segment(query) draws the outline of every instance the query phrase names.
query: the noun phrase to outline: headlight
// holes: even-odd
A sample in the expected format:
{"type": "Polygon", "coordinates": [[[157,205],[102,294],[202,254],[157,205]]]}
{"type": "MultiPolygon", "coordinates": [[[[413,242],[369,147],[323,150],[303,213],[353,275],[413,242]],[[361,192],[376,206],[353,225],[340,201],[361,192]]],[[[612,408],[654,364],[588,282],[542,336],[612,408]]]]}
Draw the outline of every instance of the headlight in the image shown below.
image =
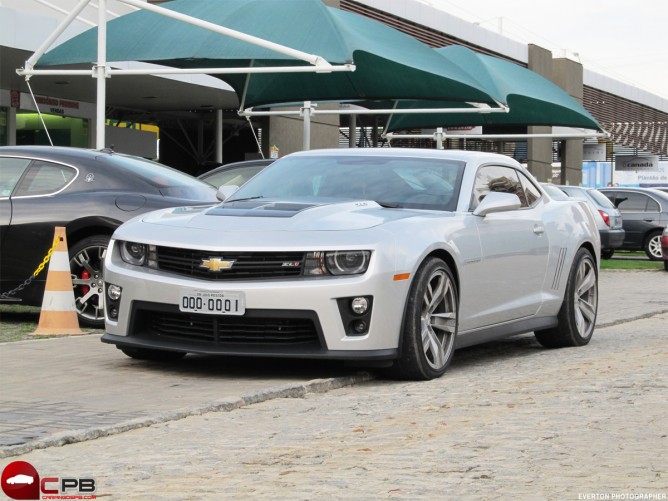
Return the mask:
{"type": "Polygon", "coordinates": [[[120,251],[121,257],[126,263],[137,266],[142,266],[146,263],[147,255],[147,246],[143,244],[132,242],[123,241],[119,242],[120,246],[120,251]]]}
{"type": "Polygon", "coordinates": [[[363,250],[356,250],[352,251],[341,251],[311,252],[307,253],[305,265],[305,275],[310,276],[337,275],[335,276],[364,274],[366,272],[370,261],[371,251],[363,250]]]}

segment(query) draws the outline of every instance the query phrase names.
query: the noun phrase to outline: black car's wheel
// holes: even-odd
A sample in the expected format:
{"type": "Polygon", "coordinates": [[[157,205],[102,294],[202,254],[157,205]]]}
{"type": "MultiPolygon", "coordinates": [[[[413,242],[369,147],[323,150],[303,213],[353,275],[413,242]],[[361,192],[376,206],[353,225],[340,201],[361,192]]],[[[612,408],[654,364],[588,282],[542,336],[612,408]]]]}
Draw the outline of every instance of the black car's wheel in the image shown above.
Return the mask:
{"type": "Polygon", "coordinates": [[[82,239],[70,248],[70,267],[79,322],[92,327],[104,328],[104,309],[105,305],[104,290],[103,264],[109,242],[110,236],[97,235],[82,239]]]}
{"type": "Polygon", "coordinates": [[[587,345],[593,334],[597,314],[598,300],[598,276],[595,260],[587,249],[581,248],[576,255],[569,274],[564,300],[558,315],[558,326],[553,328],[534,332],[535,336],[541,345],[550,348],[587,345]]]}
{"type": "Polygon", "coordinates": [[[667,271],[668,271],[668,260],[664,260],[664,270],[667,271]]]}
{"type": "Polygon", "coordinates": [[[604,259],[611,259],[614,254],[614,250],[612,249],[605,249],[601,251],[601,258],[604,259]]]}
{"type": "Polygon", "coordinates": [[[179,352],[160,350],[127,347],[123,348],[120,348],[123,353],[129,357],[140,360],[159,361],[176,361],[181,359],[187,354],[184,352],[179,352]]]}
{"type": "Polygon", "coordinates": [[[402,333],[400,358],[395,363],[394,374],[407,379],[426,380],[440,377],[445,371],[453,356],[457,327],[458,297],[456,285],[451,271],[443,260],[436,258],[430,258],[421,265],[412,284],[405,309],[402,333]]]}
{"type": "Polygon", "coordinates": [[[657,231],[648,235],[644,243],[644,250],[649,259],[657,261],[662,259],[661,242],[661,231],[657,231]]]}

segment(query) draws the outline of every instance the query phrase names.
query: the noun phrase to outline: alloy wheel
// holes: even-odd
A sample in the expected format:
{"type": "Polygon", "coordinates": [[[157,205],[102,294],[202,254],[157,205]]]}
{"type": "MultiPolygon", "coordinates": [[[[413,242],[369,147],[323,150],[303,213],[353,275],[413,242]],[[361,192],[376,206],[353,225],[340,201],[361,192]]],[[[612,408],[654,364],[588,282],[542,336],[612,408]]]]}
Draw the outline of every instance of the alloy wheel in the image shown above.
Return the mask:
{"type": "Polygon", "coordinates": [[[583,259],[579,265],[576,276],[575,293],[573,298],[574,302],[575,325],[579,334],[582,338],[588,338],[594,328],[596,319],[598,295],[597,288],[598,290],[596,272],[592,259],[583,259]]]}
{"type": "Polygon", "coordinates": [[[441,269],[436,269],[430,277],[424,292],[422,303],[420,320],[422,345],[427,362],[434,370],[440,370],[449,361],[451,352],[454,348],[454,344],[457,324],[456,319],[456,295],[453,283],[448,275],[441,269]]]}
{"type": "Polygon", "coordinates": [[[70,260],[70,266],[75,297],[75,303],[80,319],[91,324],[100,324],[104,322],[104,287],[103,264],[107,249],[106,246],[92,245],[79,250],[70,260]]]}

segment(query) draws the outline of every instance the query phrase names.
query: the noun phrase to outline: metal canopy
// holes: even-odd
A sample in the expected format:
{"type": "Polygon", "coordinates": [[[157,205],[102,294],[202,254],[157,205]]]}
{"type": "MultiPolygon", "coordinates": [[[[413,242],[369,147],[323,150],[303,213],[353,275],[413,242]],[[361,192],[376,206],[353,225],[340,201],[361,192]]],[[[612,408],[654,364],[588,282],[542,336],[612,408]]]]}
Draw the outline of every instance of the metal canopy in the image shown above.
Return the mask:
{"type": "MultiPolygon", "coordinates": [[[[359,15],[326,6],[319,0],[178,0],[164,4],[169,11],[203,20],[204,24],[186,24],[173,16],[160,15],[156,7],[125,15],[107,23],[107,61],[143,61],[191,71],[197,69],[209,74],[217,74],[234,88],[245,107],[296,101],[371,99],[436,99],[496,103],[498,98],[464,70],[446,61],[427,46],[413,38],[383,24],[359,15]],[[224,36],[229,33],[213,26],[264,40],[302,53],[317,54],[311,61],[267,45],[251,44],[247,38],[224,36]],[[306,75],[303,68],[309,64],[323,65],[306,75]],[[332,71],[331,65],[356,71],[321,73],[332,71]],[[248,74],[265,70],[272,74],[248,74]]],[[[39,60],[40,67],[96,61],[98,30],[94,28],[54,48],[39,60]]]]}
{"type": "Polygon", "coordinates": [[[394,29],[362,16],[326,6],[319,0],[183,0],[165,3],[166,8],[137,0],[118,0],[142,9],[107,23],[104,13],[106,0],[99,0],[98,26],[64,43],[45,54],[52,41],[90,0],[83,0],[18,73],[22,75],[56,74],[87,75],[97,78],[98,93],[97,146],[104,146],[105,79],[113,75],[200,73],[216,75],[234,88],[247,115],[253,114],[251,107],[303,101],[305,148],[309,147],[308,122],[313,111],[309,101],[371,101],[372,113],[393,115],[386,130],[465,124],[527,124],[565,125],[602,130],[601,126],[577,102],[556,86],[529,70],[500,59],[477,54],[460,46],[435,50],[394,29]],[[149,62],[168,66],[162,69],[142,70],[113,69],[106,64],[109,60],[149,62]],[[52,66],[94,62],[90,70],[43,69],[52,66]],[[508,102],[513,104],[512,116],[508,112],[508,102]],[[33,68],[37,61],[42,69],[33,68]]]}

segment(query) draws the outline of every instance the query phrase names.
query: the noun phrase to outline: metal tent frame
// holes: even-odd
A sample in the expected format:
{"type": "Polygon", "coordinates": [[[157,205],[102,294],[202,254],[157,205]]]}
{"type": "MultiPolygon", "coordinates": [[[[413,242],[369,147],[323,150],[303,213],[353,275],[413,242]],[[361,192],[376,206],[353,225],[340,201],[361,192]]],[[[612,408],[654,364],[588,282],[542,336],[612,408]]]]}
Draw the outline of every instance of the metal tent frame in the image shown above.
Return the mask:
{"type": "MultiPolygon", "coordinates": [[[[323,73],[355,71],[356,66],[352,64],[332,65],[321,56],[301,51],[194,17],[183,14],[139,0],[116,0],[124,4],[178,20],[227,36],[284,54],[310,64],[309,66],[253,67],[227,68],[186,68],[115,69],[108,66],[106,54],[107,32],[106,6],[108,0],[98,0],[98,20],[97,61],[90,70],[56,69],[35,69],[38,60],[92,0],[81,0],[26,62],[24,67],[16,70],[17,74],[25,77],[27,82],[32,76],[47,75],[70,75],[91,76],[97,80],[96,97],[96,149],[105,148],[105,137],[106,79],[113,76],[132,75],[205,74],[211,75],[228,74],[279,73],[323,73]]],[[[311,101],[305,101],[302,108],[294,112],[284,111],[253,111],[252,108],[242,109],[245,96],[241,96],[239,114],[244,117],[298,114],[303,117],[304,127],[303,149],[310,149],[310,123],[312,115],[321,114],[344,114],[354,116],[361,114],[375,115],[405,113],[509,113],[509,107],[497,101],[498,109],[484,105],[471,108],[433,108],[402,110],[396,109],[362,110],[316,110],[311,101]]],[[[222,132],[222,123],[217,123],[217,130],[222,132]]],[[[219,113],[217,122],[222,122],[222,117],[219,113]]],[[[217,142],[222,141],[217,132],[217,142]]],[[[223,150],[217,146],[217,151],[223,150]]]]}

